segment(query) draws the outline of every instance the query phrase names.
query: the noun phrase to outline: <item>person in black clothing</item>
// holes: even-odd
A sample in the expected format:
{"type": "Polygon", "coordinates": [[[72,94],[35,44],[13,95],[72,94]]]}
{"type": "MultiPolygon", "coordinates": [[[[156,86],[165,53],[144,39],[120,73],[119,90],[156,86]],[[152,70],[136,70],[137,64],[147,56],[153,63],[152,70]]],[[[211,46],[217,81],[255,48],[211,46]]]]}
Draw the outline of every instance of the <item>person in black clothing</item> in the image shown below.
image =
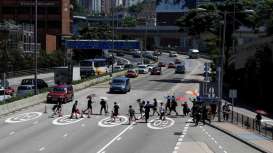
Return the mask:
{"type": "Polygon", "coordinates": [[[61,101],[57,101],[59,102],[53,106],[52,110],[53,112],[52,117],[53,117],[58,114],[59,117],[63,116],[62,115],[62,102],[61,101]]]}
{"type": "MultiPolygon", "coordinates": [[[[115,121],[119,114],[119,106],[115,101],[114,104],[112,114],[112,118],[114,122],[115,122],[115,121]]],[[[120,119],[121,121],[121,118],[120,119]]]]}
{"type": "Polygon", "coordinates": [[[130,125],[134,117],[135,122],[137,119],[135,115],[135,111],[132,107],[132,105],[129,105],[128,116],[129,114],[129,125],[130,125]]]}
{"type": "Polygon", "coordinates": [[[170,96],[167,96],[167,100],[165,110],[166,114],[168,110],[170,112],[167,114],[170,114],[171,110],[171,100],[170,96]]]}
{"type": "Polygon", "coordinates": [[[144,110],[145,114],[145,122],[147,123],[149,118],[150,108],[151,107],[148,100],[146,104],[144,107],[145,111],[144,110]]]}
{"type": "Polygon", "coordinates": [[[208,117],[208,108],[207,110],[206,106],[203,106],[201,112],[202,110],[202,121],[205,126],[205,122],[206,120],[210,122],[208,123],[211,123],[211,121],[208,117]]]}
{"type": "Polygon", "coordinates": [[[107,110],[107,103],[105,99],[101,99],[100,103],[101,107],[100,111],[100,115],[102,115],[102,114],[103,109],[106,115],[108,111],[107,110]]]}
{"type": "Polygon", "coordinates": [[[137,99],[137,101],[139,105],[139,110],[141,118],[140,116],[141,120],[143,117],[144,109],[145,101],[143,100],[142,102],[141,99],[137,99]]]}
{"type": "Polygon", "coordinates": [[[79,112],[78,107],[77,109],[78,101],[75,101],[75,102],[72,107],[72,110],[70,118],[72,119],[74,116],[75,114],[75,118],[78,119],[77,115],[79,112]]]}
{"type": "Polygon", "coordinates": [[[188,116],[189,110],[189,108],[187,102],[183,103],[185,104],[182,104],[183,108],[183,112],[184,116],[188,116]]]}
{"type": "Polygon", "coordinates": [[[256,130],[260,131],[261,123],[262,117],[260,113],[257,113],[256,117],[255,118],[256,126],[256,130]]]}
{"type": "Polygon", "coordinates": [[[171,106],[169,116],[173,110],[176,114],[177,116],[178,114],[176,110],[177,104],[177,102],[174,96],[172,96],[171,106]]]}
{"type": "Polygon", "coordinates": [[[159,117],[160,115],[161,114],[157,111],[158,103],[156,98],[154,98],[153,109],[153,117],[155,113],[157,113],[159,117]]]}
{"type": "Polygon", "coordinates": [[[93,100],[92,102],[92,97],[88,97],[87,107],[88,108],[84,110],[83,109],[82,114],[87,112],[86,111],[88,111],[87,114],[88,112],[88,118],[90,118],[90,116],[92,113],[92,106],[93,100]]]}

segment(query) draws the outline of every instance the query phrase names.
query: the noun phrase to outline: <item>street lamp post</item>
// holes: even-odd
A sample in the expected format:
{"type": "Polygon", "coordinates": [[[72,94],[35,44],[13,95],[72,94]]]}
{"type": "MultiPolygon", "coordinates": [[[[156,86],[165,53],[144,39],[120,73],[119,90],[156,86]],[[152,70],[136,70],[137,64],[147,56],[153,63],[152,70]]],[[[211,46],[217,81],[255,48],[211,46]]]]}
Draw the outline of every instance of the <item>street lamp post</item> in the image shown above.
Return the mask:
{"type": "Polygon", "coordinates": [[[112,0],[112,61],[110,77],[112,77],[114,68],[114,0],[112,0]]]}
{"type": "Polygon", "coordinates": [[[37,16],[38,4],[37,0],[35,0],[35,52],[34,50],[35,56],[35,76],[34,74],[35,80],[35,89],[34,93],[35,92],[34,94],[36,95],[38,94],[37,85],[37,55],[38,51],[37,44],[37,16]]]}

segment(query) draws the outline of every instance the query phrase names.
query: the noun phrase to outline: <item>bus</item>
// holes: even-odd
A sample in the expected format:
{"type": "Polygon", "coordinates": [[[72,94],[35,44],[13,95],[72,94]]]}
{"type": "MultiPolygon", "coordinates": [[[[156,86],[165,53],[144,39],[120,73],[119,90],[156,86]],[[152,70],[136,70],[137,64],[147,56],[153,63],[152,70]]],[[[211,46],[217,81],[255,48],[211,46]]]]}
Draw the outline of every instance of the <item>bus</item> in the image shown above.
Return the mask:
{"type": "Polygon", "coordinates": [[[108,65],[108,60],[104,58],[96,58],[94,59],[89,59],[80,61],[80,73],[81,77],[85,78],[86,77],[98,75],[101,75],[109,72],[108,65]]]}

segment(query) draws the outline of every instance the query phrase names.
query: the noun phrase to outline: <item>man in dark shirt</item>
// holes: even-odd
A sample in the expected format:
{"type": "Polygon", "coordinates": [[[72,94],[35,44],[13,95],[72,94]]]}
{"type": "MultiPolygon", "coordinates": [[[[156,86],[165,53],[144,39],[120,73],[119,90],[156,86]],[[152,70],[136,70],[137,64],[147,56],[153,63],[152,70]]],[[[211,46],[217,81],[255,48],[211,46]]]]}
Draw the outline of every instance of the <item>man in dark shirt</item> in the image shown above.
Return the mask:
{"type": "Polygon", "coordinates": [[[93,114],[92,111],[92,106],[93,100],[92,102],[92,97],[88,97],[87,107],[88,108],[84,110],[83,109],[82,114],[87,112],[86,111],[88,111],[87,114],[88,112],[88,118],[90,118],[90,115],[93,114]]]}
{"type": "Polygon", "coordinates": [[[70,118],[72,119],[74,116],[75,114],[75,118],[78,119],[77,115],[78,111],[77,104],[78,104],[78,100],[77,102],[76,100],[72,107],[72,110],[70,118]]]}
{"type": "Polygon", "coordinates": [[[101,107],[100,112],[100,116],[102,114],[102,110],[104,110],[105,114],[107,114],[107,102],[103,99],[101,99],[100,103],[101,107]]]}
{"type": "Polygon", "coordinates": [[[115,120],[119,114],[119,106],[115,101],[114,103],[112,115],[112,117],[115,123],[115,120]]]}
{"type": "Polygon", "coordinates": [[[147,123],[149,118],[150,108],[151,107],[149,103],[149,101],[148,100],[145,106],[144,105],[145,112],[144,110],[145,116],[145,122],[147,123]]]}

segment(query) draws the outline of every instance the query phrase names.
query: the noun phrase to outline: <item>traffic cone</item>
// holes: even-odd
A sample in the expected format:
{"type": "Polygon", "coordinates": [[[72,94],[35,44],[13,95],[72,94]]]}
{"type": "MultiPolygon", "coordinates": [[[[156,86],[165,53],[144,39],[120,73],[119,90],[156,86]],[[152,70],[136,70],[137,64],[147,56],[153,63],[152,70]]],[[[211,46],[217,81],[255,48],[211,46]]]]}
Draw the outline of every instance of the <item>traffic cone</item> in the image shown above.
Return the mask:
{"type": "Polygon", "coordinates": [[[47,105],[45,104],[44,114],[45,113],[47,113],[47,105]]]}

